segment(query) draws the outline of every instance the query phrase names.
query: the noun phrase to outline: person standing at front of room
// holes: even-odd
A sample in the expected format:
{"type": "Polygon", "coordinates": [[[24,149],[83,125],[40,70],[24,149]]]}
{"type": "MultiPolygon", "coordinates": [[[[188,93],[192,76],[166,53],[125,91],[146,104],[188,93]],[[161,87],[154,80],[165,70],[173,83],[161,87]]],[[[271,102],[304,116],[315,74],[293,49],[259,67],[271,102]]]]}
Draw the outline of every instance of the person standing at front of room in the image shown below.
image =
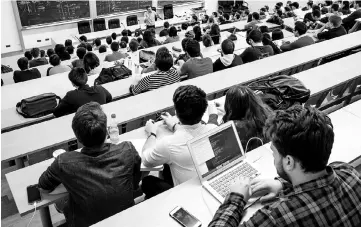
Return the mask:
{"type": "Polygon", "coordinates": [[[155,22],[156,18],[162,19],[157,12],[153,11],[151,6],[147,6],[146,8],[147,10],[144,14],[144,22],[146,25],[146,29],[155,28],[155,22]]]}

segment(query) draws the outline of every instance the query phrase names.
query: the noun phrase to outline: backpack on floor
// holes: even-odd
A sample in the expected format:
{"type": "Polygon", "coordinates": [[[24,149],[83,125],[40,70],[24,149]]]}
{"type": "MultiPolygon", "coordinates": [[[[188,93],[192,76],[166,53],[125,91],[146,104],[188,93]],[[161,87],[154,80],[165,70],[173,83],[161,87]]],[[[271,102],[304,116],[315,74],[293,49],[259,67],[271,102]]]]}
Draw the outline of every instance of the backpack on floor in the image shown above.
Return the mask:
{"type": "Polygon", "coordinates": [[[58,104],[58,100],[60,100],[60,97],[53,93],[46,93],[24,99],[22,99],[16,106],[16,111],[25,118],[36,118],[40,117],[45,116],[52,113],[58,104]]]}
{"type": "Polygon", "coordinates": [[[258,80],[248,85],[248,87],[255,91],[262,99],[266,104],[274,110],[284,110],[290,107],[295,104],[303,104],[309,99],[310,95],[310,90],[306,88],[302,82],[296,78],[291,76],[283,75],[258,80]]]}
{"type": "Polygon", "coordinates": [[[132,71],[123,65],[114,67],[107,68],[103,68],[98,77],[98,78],[95,79],[94,84],[95,85],[99,85],[127,78],[132,75],[132,71]]]}

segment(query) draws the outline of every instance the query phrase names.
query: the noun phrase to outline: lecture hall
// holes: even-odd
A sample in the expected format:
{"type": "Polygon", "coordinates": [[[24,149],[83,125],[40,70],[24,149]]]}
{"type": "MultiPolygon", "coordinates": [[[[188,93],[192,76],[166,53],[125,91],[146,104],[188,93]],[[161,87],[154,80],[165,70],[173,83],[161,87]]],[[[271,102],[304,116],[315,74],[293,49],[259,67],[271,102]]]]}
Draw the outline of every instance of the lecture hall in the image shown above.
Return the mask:
{"type": "Polygon", "coordinates": [[[115,226],[138,227],[235,227],[242,226],[361,227],[361,45],[361,1],[294,0],[290,1],[268,0],[58,0],[45,1],[1,0],[1,227],[104,227],[115,226]]]}

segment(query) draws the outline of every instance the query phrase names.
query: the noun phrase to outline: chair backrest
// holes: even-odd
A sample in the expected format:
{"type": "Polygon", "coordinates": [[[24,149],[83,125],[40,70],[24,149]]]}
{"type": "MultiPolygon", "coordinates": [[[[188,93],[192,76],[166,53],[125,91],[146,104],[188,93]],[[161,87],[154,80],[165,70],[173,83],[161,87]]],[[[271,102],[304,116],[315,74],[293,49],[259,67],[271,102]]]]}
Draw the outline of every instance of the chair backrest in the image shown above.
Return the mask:
{"type": "Polygon", "coordinates": [[[137,25],[138,24],[138,20],[137,15],[129,15],[131,16],[127,16],[126,20],[127,22],[127,26],[137,25]]]}
{"type": "Polygon", "coordinates": [[[116,19],[110,19],[108,22],[108,28],[110,29],[119,28],[120,26],[120,21],[117,17],[116,19]]]}
{"type": "Polygon", "coordinates": [[[173,5],[171,4],[167,4],[169,5],[164,5],[163,11],[164,17],[164,19],[170,19],[174,17],[173,9],[173,5]]]}
{"type": "Polygon", "coordinates": [[[105,19],[103,18],[98,18],[100,19],[95,19],[93,20],[93,24],[94,32],[99,31],[106,30],[105,19]]]}
{"type": "Polygon", "coordinates": [[[78,30],[79,34],[89,33],[91,32],[90,23],[89,21],[82,21],[78,22],[78,30]]]}

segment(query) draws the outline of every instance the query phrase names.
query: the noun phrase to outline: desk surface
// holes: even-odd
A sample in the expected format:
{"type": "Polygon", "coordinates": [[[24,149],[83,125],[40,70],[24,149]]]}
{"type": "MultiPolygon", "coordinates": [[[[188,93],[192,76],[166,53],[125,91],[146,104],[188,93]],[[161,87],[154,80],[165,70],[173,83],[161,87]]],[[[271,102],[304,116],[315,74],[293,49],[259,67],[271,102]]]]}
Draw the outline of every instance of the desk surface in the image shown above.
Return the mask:
{"type": "Polygon", "coordinates": [[[361,100],[359,100],[355,102],[350,104],[343,108],[344,110],[349,112],[358,117],[361,118],[361,100]]]}
{"type": "MultiPolygon", "coordinates": [[[[210,74],[205,76],[163,87],[153,91],[144,93],[118,101],[103,105],[103,109],[107,115],[114,113],[119,113],[119,122],[124,123],[148,114],[161,111],[173,105],[171,98],[176,88],[180,85],[184,85],[191,84],[199,86],[208,94],[222,90],[231,87],[236,84],[240,84],[249,81],[305,63],[355,46],[360,45],[361,33],[357,32],[345,36],[312,45],[279,55],[246,64],[210,74]],[[148,100],[158,100],[150,105],[148,100]],[[132,108],[122,108],[125,106],[132,106],[132,108]],[[239,76],[240,71],[245,72],[239,76]],[[227,74],[227,79],[224,78],[227,74]]],[[[74,139],[74,136],[70,126],[73,114],[6,133],[1,135],[2,141],[1,147],[2,153],[2,161],[10,159],[34,152],[46,148],[74,139]],[[44,136],[39,136],[39,133],[46,133],[46,140],[44,136]],[[23,138],[21,143],[17,142],[19,138],[23,138]]]]}

